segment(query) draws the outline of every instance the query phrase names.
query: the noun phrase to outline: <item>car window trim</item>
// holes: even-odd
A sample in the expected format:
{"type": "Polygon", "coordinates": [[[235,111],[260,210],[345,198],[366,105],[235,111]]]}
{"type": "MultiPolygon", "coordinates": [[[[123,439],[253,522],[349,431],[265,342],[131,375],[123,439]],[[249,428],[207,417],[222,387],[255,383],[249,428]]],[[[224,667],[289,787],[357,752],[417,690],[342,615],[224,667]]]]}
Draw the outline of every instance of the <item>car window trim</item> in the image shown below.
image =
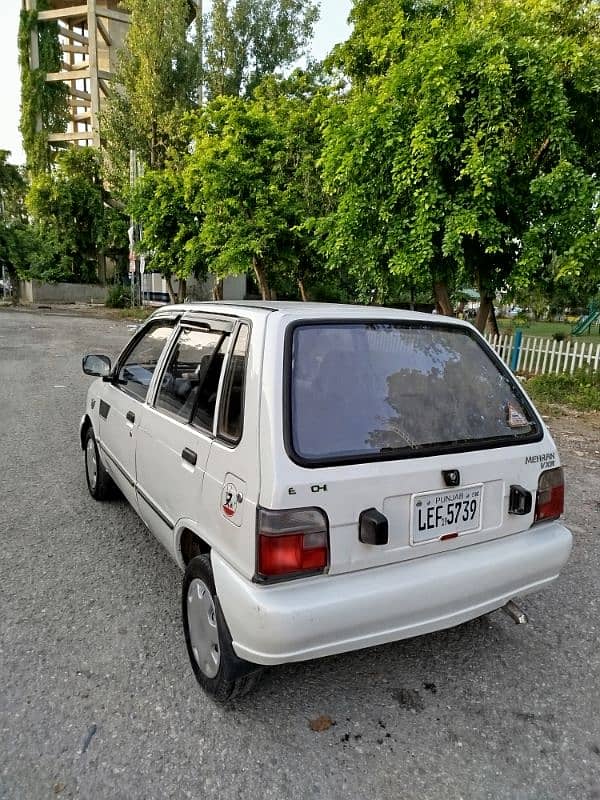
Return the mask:
{"type": "Polygon", "coordinates": [[[222,315],[213,315],[209,312],[203,311],[202,313],[194,312],[183,313],[180,323],[186,326],[207,327],[210,331],[218,333],[231,334],[235,329],[237,321],[237,317],[222,315]]]}
{"type": "Polygon", "coordinates": [[[181,328],[181,319],[178,318],[174,327],[173,333],[168,341],[166,346],[157,365],[149,391],[146,398],[146,405],[154,409],[155,403],[165,370],[180,334],[181,328]]]}
{"type": "Polygon", "coordinates": [[[544,427],[539,413],[518,382],[512,375],[504,363],[480,333],[473,328],[443,320],[417,320],[365,317],[294,320],[287,325],[284,341],[284,356],[282,388],[283,396],[283,441],[285,452],[292,462],[302,467],[313,469],[377,462],[405,460],[430,457],[459,452],[467,452],[522,445],[542,441],[544,434],[544,427]],[[519,438],[509,439],[480,440],[470,443],[435,445],[418,451],[368,454],[324,457],[312,459],[303,457],[295,451],[293,444],[292,423],[292,352],[294,331],[301,326],[352,325],[387,325],[410,328],[435,328],[461,332],[471,338],[490,358],[502,376],[506,379],[518,400],[530,414],[535,426],[535,431],[519,438]]]}
{"type": "MultiPolygon", "coordinates": [[[[244,431],[245,401],[246,397],[247,375],[248,364],[250,352],[250,342],[252,330],[250,321],[240,319],[232,337],[233,347],[235,348],[243,326],[247,328],[248,332],[243,379],[243,390],[240,413],[241,413],[241,427],[239,436],[235,439],[227,436],[219,432],[219,428],[222,424],[222,410],[219,402],[219,410],[215,435],[218,440],[230,448],[233,449],[238,446],[242,439],[244,431]]],[[[231,358],[228,362],[224,371],[224,381],[228,376],[231,367],[231,360],[233,357],[233,348],[231,352],[231,358]]]]}

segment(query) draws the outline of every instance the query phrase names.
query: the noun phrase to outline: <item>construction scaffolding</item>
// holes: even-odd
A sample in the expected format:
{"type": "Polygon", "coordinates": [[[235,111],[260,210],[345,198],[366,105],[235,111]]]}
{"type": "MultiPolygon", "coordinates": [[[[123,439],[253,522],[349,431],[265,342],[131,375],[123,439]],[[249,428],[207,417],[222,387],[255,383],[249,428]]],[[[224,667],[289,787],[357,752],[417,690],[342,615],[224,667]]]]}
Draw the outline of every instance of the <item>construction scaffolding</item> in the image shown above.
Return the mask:
{"type": "MultiPolygon", "coordinates": [[[[37,26],[51,21],[58,23],[61,54],[61,71],[46,73],[46,82],[61,81],[68,86],[69,123],[66,131],[49,133],[46,140],[55,146],[70,144],[83,144],[100,148],[100,115],[103,105],[111,90],[110,86],[116,67],[118,52],[123,44],[129,24],[129,15],[120,5],[118,0],[89,0],[85,3],[75,3],[68,0],[48,0],[48,8],[37,13],[37,26]]],[[[37,31],[35,26],[31,33],[30,58],[30,68],[34,70],[40,68],[37,31]]],[[[28,11],[36,11],[37,0],[22,0],[23,8],[28,11]]]]}

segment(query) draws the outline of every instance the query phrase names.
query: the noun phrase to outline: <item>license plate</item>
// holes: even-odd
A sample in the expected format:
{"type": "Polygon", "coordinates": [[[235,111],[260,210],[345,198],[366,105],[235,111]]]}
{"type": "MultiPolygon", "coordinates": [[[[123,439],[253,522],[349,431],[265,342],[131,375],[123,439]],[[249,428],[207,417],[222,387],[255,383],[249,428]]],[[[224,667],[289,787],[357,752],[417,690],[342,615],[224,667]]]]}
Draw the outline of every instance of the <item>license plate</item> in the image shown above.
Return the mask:
{"type": "Polygon", "coordinates": [[[481,526],[483,483],[444,491],[438,491],[422,493],[413,496],[412,501],[411,530],[411,544],[419,544],[444,537],[450,538],[454,535],[461,535],[479,530],[481,526]]]}

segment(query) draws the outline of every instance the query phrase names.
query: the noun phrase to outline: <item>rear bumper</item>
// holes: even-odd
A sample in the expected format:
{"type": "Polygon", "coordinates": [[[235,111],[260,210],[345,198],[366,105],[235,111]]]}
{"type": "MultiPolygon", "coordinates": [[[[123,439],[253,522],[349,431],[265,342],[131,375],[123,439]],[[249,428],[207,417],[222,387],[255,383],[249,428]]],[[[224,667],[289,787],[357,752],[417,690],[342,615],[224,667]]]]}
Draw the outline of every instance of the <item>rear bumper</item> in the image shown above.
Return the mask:
{"type": "Polygon", "coordinates": [[[266,665],[305,660],[386,643],[454,626],[500,607],[513,597],[535,591],[554,580],[568,559],[572,544],[571,532],[557,521],[537,526],[531,530],[493,541],[387,566],[333,576],[322,576],[270,586],[254,585],[234,570],[213,551],[212,560],[217,593],[232,636],[234,649],[238,656],[254,663],[266,665]]]}

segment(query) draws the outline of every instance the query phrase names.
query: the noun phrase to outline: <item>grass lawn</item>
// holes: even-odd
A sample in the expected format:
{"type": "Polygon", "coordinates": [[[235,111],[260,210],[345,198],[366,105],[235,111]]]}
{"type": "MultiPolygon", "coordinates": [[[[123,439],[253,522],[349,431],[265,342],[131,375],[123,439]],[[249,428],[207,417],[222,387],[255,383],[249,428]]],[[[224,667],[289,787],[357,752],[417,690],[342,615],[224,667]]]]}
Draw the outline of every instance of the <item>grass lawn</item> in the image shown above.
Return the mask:
{"type": "Polygon", "coordinates": [[[551,413],[562,406],[573,408],[582,411],[600,411],[600,372],[584,370],[578,370],[573,374],[558,374],[540,375],[530,378],[525,384],[526,389],[542,413],[551,413]]]}
{"type": "MultiPolygon", "coordinates": [[[[570,336],[573,325],[566,322],[561,322],[527,321],[524,323],[515,324],[514,320],[506,319],[499,319],[498,323],[501,334],[513,334],[517,326],[521,328],[524,336],[546,337],[550,338],[556,333],[562,333],[570,336]]],[[[598,333],[598,328],[595,324],[593,327],[594,335],[576,336],[571,337],[572,341],[591,343],[600,343],[600,336],[598,333]]]]}
{"type": "Polygon", "coordinates": [[[116,310],[116,314],[119,318],[128,319],[132,319],[140,321],[143,321],[151,315],[156,309],[156,307],[146,306],[142,307],[129,307],[116,310]]]}

